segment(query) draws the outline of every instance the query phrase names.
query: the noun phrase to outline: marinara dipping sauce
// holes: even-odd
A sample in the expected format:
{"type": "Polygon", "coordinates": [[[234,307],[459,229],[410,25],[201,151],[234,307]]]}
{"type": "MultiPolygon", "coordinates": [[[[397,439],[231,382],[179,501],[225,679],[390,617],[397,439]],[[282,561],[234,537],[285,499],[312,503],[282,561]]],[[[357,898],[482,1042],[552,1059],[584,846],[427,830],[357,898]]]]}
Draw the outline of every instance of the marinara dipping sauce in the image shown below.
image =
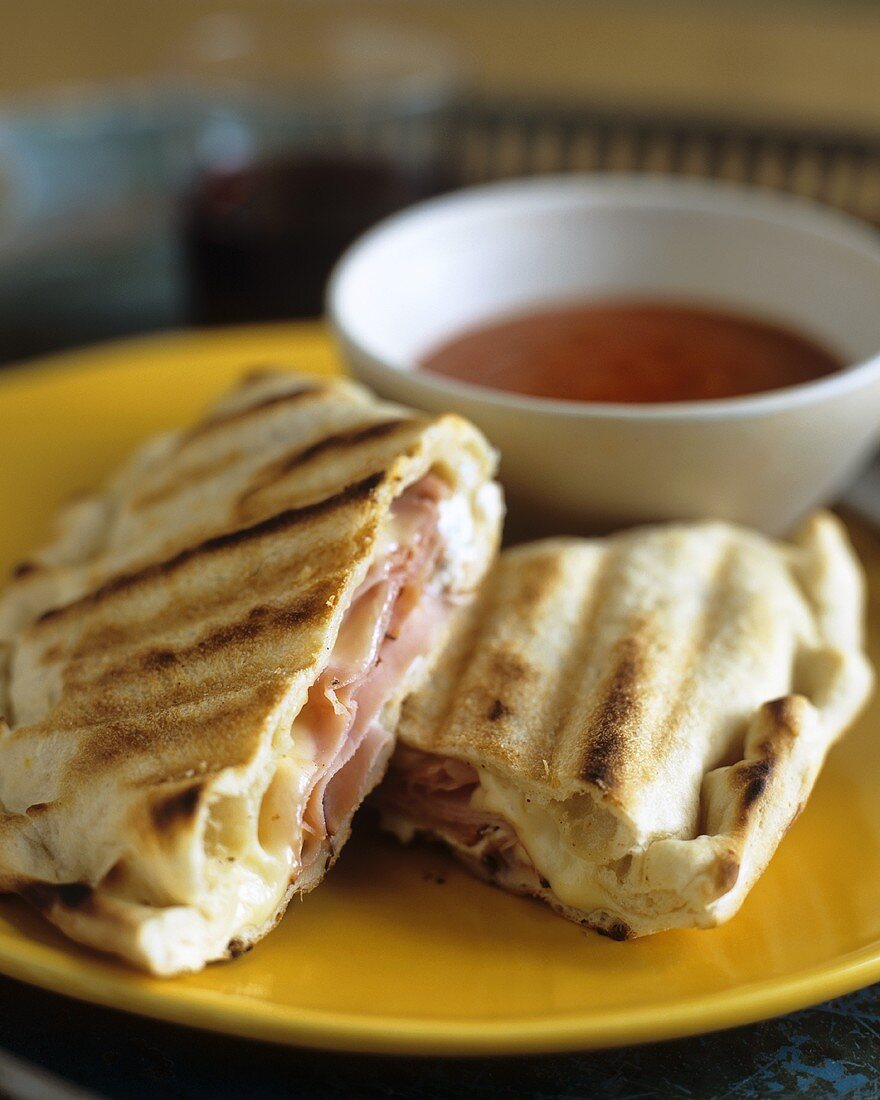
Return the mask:
{"type": "Polygon", "coordinates": [[[644,301],[598,301],[557,307],[501,319],[454,337],[421,359],[422,369],[467,382],[518,394],[585,402],[655,403],[719,399],[766,392],[810,381],[838,371],[846,364],[835,353],[804,336],[768,321],[695,305],[644,301]]]}

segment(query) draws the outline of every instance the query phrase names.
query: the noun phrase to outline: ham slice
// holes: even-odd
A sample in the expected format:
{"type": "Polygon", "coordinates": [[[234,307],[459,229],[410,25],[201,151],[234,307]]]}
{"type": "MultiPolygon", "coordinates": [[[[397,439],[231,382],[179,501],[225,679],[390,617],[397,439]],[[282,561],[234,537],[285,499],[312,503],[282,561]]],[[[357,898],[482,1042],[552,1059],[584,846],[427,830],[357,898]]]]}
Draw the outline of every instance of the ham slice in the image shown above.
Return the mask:
{"type": "Polygon", "coordinates": [[[381,712],[415,662],[430,651],[434,639],[443,628],[453,608],[451,600],[429,584],[440,563],[443,546],[439,530],[439,503],[449,492],[440,478],[428,475],[407,489],[393,505],[370,570],[359,587],[344,618],[327,667],[310,690],[307,702],[296,721],[297,742],[312,745],[313,761],[310,784],[300,811],[299,831],[303,838],[298,870],[309,868],[326,836],[331,838],[348,820],[368,792],[369,781],[381,756],[389,754],[394,735],[381,724],[381,712]]]}
{"type": "Polygon", "coordinates": [[[418,823],[418,832],[432,833],[462,849],[475,859],[484,863],[531,865],[512,826],[506,819],[473,804],[480,782],[478,771],[468,762],[423,752],[400,744],[382,791],[382,805],[384,810],[402,820],[418,823]]]}

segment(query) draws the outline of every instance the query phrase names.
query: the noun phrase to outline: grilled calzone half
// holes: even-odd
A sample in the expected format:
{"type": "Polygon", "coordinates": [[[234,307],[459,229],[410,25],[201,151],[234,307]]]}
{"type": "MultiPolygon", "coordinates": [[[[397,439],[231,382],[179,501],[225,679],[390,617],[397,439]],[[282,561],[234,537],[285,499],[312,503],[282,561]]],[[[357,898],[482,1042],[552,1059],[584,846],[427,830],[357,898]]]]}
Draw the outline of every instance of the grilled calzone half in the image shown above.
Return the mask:
{"type": "Polygon", "coordinates": [[[402,699],[423,682],[450,628],[453,610],[473,595],[497,547],[502,511],[493,451],[472,425],[452,414],[431,419],[385,403],[349,383],[262,372],[247,379],[191,429],[153,439],[126,464],[101,496],[79,502],[63,513],[55,541],[18,568],[0,607],[3,664],[0,742],[0,889],[22,895],[72,938],[122,957],[160,976],[189,971],[248,948],[277,922],[292,894],[313,889],[340,851],[357,807],[385,772],[402,699]]]}
{"type": "Polygon", "coordinates": [[[512,891],[541,897],[563,915],[620,940],[679,927],[711,927],[734,915],[811,793],[828,749],[852,721],[871,690],[872,674],[862,648],[863,585],[860,570],[840,523],[828,514],[817,514],[785,545],[719,522],[647,528],[596,541],[556,540],[521,546],[503,553],[478,603],[460,614],[430,688],[413,695],[404,706],[390,775],[378,793],[385,825],[405,841],[420,833],[443,842],[473,871],[512,891]]]}

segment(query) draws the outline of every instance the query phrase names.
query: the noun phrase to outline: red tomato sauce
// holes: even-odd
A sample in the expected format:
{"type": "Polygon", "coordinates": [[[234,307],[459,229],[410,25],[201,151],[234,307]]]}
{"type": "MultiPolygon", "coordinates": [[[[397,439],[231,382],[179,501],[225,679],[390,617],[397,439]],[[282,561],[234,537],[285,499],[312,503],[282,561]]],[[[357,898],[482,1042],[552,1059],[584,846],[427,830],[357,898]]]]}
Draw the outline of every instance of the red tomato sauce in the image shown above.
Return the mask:
{"type": "Polygon", "coordinates": [[[455,336],[425,356],[420,363],[422,369],[470,383],[518,394],[585,402],[652,403],[717,399],[766,392],[817,379],[842,369],[844,361],[833,352],[801,334],[765,320],[693,305],[644,301],[604,301],[562,306],[501,319],[455,336]]]}

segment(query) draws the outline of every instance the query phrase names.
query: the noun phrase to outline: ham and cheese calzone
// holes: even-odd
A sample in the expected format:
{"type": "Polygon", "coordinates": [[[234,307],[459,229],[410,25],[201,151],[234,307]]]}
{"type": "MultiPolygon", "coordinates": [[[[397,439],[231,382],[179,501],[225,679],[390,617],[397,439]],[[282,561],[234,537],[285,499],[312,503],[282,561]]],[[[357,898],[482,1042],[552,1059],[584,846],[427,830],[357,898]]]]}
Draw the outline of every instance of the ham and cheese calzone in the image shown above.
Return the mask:
{"type": "Polygon", "coordinates": [[[163,976],[191,970],[248,948],[278,921],[292,893],[313,889],[340,852],[356,809],[385,772],[402,699],[423,682],[448,632],[453,611],[473,595],[496,549],[502,512],[493,452],[473,426],[453,415],[430,419],[383,403],[354,385],[262,372],[243,383],[191,430],[154,439],[123,467],[103,496],[78,502],[63,514],[55,542],[19,567],[0,607],[2,678],[0,738],[0,888],[23,895],[70,936],[163,976]]]}
{"type": "Polygon", "coordinates": [[[519,547],[503,553],[477,604],[462,611],[429,687],[406,701],[398,731],[398,748],[379,797],[385,825],[405,841],[419,834],[443,841],[473,871],[513,891],[541,897],[562,914],[620,940],[679,927],[710,927],[733,916],[802,808],[817,778],[827,750],[853,719],[869,693],[873,674],[862,650],[863,580],[841,525],[830,515],[815,515],[789,545],[726,525],[712,523],[641,529],[600,541],[555,540],[519,547]]]}

